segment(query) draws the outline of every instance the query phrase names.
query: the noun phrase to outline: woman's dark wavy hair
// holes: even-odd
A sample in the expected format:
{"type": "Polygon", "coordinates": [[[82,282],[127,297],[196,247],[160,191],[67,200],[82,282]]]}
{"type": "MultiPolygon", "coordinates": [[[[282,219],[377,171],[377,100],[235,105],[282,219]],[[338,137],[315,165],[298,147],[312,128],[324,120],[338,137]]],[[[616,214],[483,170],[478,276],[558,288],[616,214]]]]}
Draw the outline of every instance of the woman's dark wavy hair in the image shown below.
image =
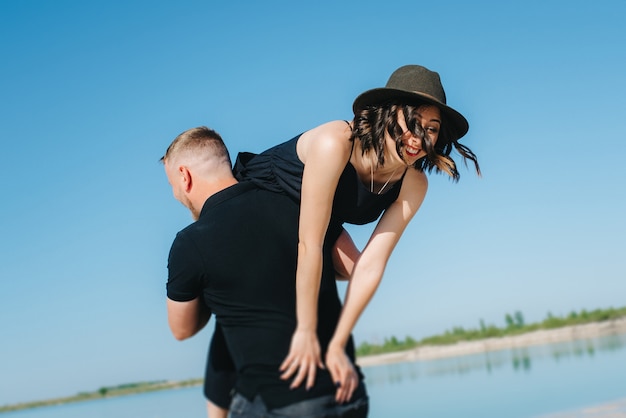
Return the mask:
{"type": "Polygon", "coordinates": [[[397,120],[399,110],[402,110],[407,128],[411,131],[414,136],[421,139],[423,149],[427,155],[414,163],[413,167],[421,171],[430,172],[434,170],[436,173],[445,172],[455,181],[459,181],[460,175],[455,162],[450,155],[453,148],[464,158],[464,163],[467,164],[467,160],[471,160],[474,164],[477,174],[481,174],[476,155],[467,147],[458,142],[458,135],[447,121],[445,115],[441,114],[442,120],[437,142],[434,146],[425,134],[416,116],[417,110],[420,106],[427,103],[410,105],[399,103],[391,102],[380,105],[371,105],[359,111],[355,115],[351,140],[360,139],[363,154],[372,149],[377,154],[378,165],[384,165],[385,131],[395,140],[397,153],[404,159],[401,139],[403,132],[397,120]]]}

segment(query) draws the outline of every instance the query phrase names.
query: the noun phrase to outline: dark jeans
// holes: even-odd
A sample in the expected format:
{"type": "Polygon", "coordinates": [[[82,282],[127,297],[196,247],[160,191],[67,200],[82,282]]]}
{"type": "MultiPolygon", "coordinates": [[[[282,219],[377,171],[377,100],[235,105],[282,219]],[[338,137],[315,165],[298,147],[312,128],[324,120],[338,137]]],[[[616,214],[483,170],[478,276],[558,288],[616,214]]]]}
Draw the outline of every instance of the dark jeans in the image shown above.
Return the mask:
{"type": "Polygon", "coordinates": [[[335,402],[334,395],[330,395],[299,402],[269,411],[260,396],[257,395],[252,402],[248,400],[240,394],[235,394],[230,407],[229,418],[366,418],[368,414],[368,398],[364,397],[347,404],[339,404],[335,402]]]}

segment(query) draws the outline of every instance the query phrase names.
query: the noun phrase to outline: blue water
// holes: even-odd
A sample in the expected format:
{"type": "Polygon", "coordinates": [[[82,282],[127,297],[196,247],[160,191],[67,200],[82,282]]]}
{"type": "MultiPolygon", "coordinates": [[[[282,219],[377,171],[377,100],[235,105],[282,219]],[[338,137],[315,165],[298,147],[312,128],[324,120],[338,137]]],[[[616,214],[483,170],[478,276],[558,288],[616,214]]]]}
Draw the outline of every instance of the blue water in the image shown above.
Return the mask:
{"type": "MultiPolygon", "coordinates": [[[[370,418],[401,417],[432,417],[531,418],[562,411],[566,411],[626,398],[626,335],[574,342],[500,351],[454,358],[377,366],[364,368],[371,406],[370,418]]],[[[180,418],[207,417],[201,387],[194,387],[21,411],[2,414],[2,418],[180,418]]]]}
{"type": "Polygon", "coordinates": [[[493,417],[526,418],[603,403],[626,397],[626,336],[614,336],[601,339],[510,350],[424,362],[416,362],[367,368],[367,382],[371,398],[371,417],[438,417],[442,418],[463,416],[488,418],[493,417]]]}

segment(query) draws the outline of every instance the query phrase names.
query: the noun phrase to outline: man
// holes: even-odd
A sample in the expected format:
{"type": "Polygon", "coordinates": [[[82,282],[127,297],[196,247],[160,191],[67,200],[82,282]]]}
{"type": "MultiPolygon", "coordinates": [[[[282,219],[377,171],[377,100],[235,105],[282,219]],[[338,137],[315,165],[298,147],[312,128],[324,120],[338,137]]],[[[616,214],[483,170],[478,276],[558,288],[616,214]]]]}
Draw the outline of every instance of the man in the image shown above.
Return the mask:
{"type": "MultiPolygon", "coordinates": [[[[230,417],[327,417],[367,417],[367,397],[361,375],[353,369],[354,349],[352,344],[348,344],[346,361],[350,366],[347,372],[319,370],[315,384],[309,389],[302,386],[291,388],[292,382],[281,378],[279,368],[286,355],[296,323],[295,312],[295,277],[298,237],[298,206],[286,196],[259,189],[248,183],[238,183],[232,175],[230,158],[221,138],[216,132],[204,127],[186,130],[173,141],[162,160],[175,198],[190,210],[195,222],[178,233],[172,245],[168,263],[169,276],[167,287],[168,321],[174,336],[181,340],[192,336],[205,326],[211,315],[215,313],[217,324],[213,345],[227,348],[237,373],[233,399],[230,405],[230,417]]],[[[341,309],[335,282],[335,271],[331,261],[334,255],[332,245],[325,245],[323,275],[319,298],[318,336],[323,355],[336,325],[341,309]]],[[[207,365],[209,385],[219,381],[219,364],[212,364],[211,358],[207,365]]],[[[209,414],[225,414],[223,399],[217,402],[209,396],[215,389],[204,390],[216,405],[210,406],[209,414]]],[[[328,242],[335,242],[335,238],[347,239],[336,232],[329,235],[328,242]]],[[[222,380],[222,386],[229,388],[227,380],[222,380]]]]}

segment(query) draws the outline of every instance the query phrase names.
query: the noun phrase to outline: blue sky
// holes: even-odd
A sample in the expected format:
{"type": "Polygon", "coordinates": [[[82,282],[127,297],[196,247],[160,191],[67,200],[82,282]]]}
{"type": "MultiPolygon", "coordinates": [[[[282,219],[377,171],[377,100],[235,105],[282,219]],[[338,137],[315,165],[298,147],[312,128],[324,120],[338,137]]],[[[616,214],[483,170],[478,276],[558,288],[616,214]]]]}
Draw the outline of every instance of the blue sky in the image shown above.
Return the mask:
{"type": "MultiPolygon", "coordinates": [[[[380,342],[391,335],[421,338],[456,326],[477,327],[480,320],[503,326],[506,312],[522,311],[528,323],[575,310],[626,306],[626,205],[624,156],[626,152],[626,32],[623,25],[626,2],[528,1],[509,6],[501,2],[330,1],[300,2],[116,1],[30,1],[0,3],[0,136],[3,161],[0,180],[4,196],[0,210],[0,405],[65,395],[133,381],[201,377],[212,325],[190,341],[176,342],[168,331],[165,308],[166,256],[175,233],[192,221],[187,210],[174,200],[158,160],[177,133],[204,124],[222,133],[233,156],[240,151],[260,151],[327,120],[351,118],[351,102],[363,90],[383,86],[393,69],[405,64],[421,64],[440,73],[451,105],[469,118],[471,131],[463,140],[479,157],[484,176],[480,179],[464,167],[458,185],[441,176],[431,176],[429,194],[390,260],[383,283],[355,330],[356,341],[380,342]]],[[[349,228],[356,241],[363,246],[371,227],[349,228]]]]}

